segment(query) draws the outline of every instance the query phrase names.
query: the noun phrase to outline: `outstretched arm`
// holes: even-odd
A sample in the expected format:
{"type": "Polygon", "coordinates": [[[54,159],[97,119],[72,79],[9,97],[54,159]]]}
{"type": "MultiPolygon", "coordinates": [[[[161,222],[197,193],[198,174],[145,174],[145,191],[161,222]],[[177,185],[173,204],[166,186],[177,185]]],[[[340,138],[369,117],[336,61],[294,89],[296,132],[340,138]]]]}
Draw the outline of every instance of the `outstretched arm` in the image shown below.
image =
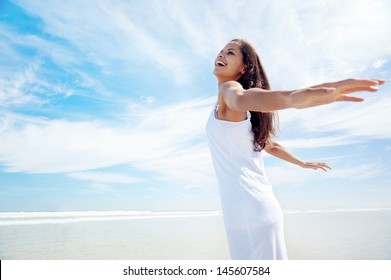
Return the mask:
{"type": "Polygon", "coordinates": [[[292,154],[282,146],[274,141],[270,141],[270,142],[266,144],[265,149],[266,152],[274,156],[299,166],[303,168],[308,168],[316,170],[321,169],[324,171],[328,171],[326,170],[332,168],[325,163],[319,162],[309,162],[303,161],[292,154]]]}
{"type": "Polygon", "coordinates": [[[364,100],[355,96],[347,95],[355,92],[366,91],[374,92],[378,90],[376,86],[384,84],[385,80],[373,79],[348,79],[342,81],[327,83],[297,90],[283,90],[279,91],[271,90],[266,90],[258,88],[253,88],[246,90],[236,81],[227,82],[221,85],[219,89],[219,95],[223,98],[224,102],[228,108],[227,109],[238,112],[253,111],[263,112],[279,110],[289,108],[295,108],[299,109],[317,106],[331,103],[339,101],[344,101],[359,102],[364,100]]]}

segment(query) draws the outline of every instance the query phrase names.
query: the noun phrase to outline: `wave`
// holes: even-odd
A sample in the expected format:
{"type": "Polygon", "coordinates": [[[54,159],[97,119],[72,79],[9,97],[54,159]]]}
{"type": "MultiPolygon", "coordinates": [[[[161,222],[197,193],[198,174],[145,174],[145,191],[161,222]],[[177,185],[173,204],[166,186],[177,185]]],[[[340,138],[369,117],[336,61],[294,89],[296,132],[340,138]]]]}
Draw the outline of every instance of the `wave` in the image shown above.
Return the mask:
{"type": "MultiPolygon", "coordinates": [[[[101,221],[130,220],[155,219],[180,218],[218,216],[222,215],[221,211],[66,211],[64,212],[0,212],[0,226],[19,225],[59,224],[75,223],[80,222],[101,221]]],[[[351,212],[368,212],[391,211],[391,208],[342,208],[338,209],[289,210],[284,211],[285,214],[305,214],[328,213],[351,212]]]]}
{"type": "Polygon", "coordinates": [[[301,214],[320,213],[329,213],[348,212],[374,212],[387,211],[391,211],[391,208],[339,208],[335,209],[327,209],[307,210],[287,210],[283,212],[286,214],[301,214]]]}
{"type": "Polygon", "coordinates": [[[221,211],[168,211],[164,212],[160,211],[159,212],[153,211],[69,211],[67,212],[0,212],[0,226],[17,225],[57,224],[61,224],[94,221],[104,221],[127,220],[153,219],[172,218],[201,217],[221,215],[221,211]]]}

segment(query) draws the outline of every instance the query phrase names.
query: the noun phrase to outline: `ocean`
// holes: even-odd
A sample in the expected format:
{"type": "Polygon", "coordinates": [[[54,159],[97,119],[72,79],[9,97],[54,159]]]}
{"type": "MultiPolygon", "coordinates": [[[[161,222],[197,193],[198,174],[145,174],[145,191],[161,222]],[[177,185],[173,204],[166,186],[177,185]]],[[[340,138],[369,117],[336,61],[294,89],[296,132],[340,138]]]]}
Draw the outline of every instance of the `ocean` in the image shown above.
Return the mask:
{"type": "MultiPolygon", "coordinates": [[[[160,212],[138,211],[83,211],[79,212],[0,212],[0,259],[5,260],[159,260],[229,260],[229,255],[223,227],[222,214],[218,211],[178,211],[160,212]]],[[[391,207],[380,209],[345,209],[298,211],[285,211],[285,233],[289,259],[306,260],[391,260],[391,207]]]]}

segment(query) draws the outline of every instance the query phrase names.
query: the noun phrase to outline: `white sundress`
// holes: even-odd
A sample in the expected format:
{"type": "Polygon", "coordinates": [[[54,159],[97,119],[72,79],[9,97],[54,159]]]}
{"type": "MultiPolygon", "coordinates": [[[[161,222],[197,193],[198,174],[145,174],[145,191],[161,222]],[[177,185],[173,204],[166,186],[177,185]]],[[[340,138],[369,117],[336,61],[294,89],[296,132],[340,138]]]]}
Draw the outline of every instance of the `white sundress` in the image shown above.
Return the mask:
{"type": "Polygon", "coordinates": [[[218,107],[216,106],[209,117],[206,128],[210,151],[219,187],[225,228],[230,252],[232,259],[253,259],[266,260],[287,259],[287,255],[284,236],[283,215],[281,208],[272,191],[272,186],[265,175],[262,153],[253,151],[253,135],[251,131],[251,114],[247,112],[247,119],[239,122],[231,122],[217,119],[217,113],[218,107]]]}

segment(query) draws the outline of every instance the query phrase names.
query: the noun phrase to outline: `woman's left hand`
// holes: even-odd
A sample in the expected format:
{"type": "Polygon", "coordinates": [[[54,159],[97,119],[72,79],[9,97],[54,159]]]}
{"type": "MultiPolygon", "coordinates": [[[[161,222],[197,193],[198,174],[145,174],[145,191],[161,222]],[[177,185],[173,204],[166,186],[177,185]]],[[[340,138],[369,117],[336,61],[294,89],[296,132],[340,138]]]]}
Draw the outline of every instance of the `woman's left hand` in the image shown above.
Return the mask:
{"type": "Polygon", "coordinates": [[[313,169],[315,170],[322,169],[322,170],[327,172],[327,169],[331,170],[332,168],[325,163],[319,162],[304,162],[302,165],[303,168],[313,169]]]}

